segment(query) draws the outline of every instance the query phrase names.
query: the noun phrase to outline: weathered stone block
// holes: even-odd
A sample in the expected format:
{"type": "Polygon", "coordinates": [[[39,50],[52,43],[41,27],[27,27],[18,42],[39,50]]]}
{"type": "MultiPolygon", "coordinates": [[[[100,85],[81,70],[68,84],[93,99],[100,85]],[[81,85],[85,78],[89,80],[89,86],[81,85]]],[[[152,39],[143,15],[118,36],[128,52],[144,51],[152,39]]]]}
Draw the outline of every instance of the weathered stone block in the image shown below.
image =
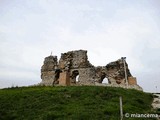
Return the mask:
{"type": "Polygon", "coordinates": [[[68,71],[63,71],[65,72],[60,73],[59,81],[59,85],[66,86],[70,85],[70,76],[68,71]]]}
{"type": "Polygon", "coordinates": [[[136,77],[128,77],[128,84],[131,85],[137,85],[137,82],[136,77]]]}

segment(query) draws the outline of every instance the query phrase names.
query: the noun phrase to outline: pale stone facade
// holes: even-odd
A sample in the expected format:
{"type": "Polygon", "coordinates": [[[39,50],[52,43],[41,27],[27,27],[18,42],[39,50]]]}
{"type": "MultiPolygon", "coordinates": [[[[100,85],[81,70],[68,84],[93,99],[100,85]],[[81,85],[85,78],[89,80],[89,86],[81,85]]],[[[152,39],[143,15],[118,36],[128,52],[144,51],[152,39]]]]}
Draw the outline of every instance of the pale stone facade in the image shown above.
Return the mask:
{"type": "Polygon", "coordinates": [[[142,90],[143,89],[139,86],[137,84],[136,78],[132,76],[128,68],[128,64],[122,59],[120,59],[116,61],[110,63],[105,66],[100,66],[96,67],[91,64],[88,60],[87,51],[85,50],[79,50],[75,51],[70,51],[66,53],[61,54],[61,57],[58,63],[57,56],[53,56],[51,55],[45,58],[44,63],[41,69],[41,76],[42,82],[39,84],[48,86],[51,85],[64,85],[62,86],[71,85],[94,85],[118,87],[129,88],[133,88],[138,90],[142,90]],[[108,78],[108,84],[102,84],[104,78],[108,78]],[[127,76],[127,80],[126,82],[125,76],[127,76]]]}

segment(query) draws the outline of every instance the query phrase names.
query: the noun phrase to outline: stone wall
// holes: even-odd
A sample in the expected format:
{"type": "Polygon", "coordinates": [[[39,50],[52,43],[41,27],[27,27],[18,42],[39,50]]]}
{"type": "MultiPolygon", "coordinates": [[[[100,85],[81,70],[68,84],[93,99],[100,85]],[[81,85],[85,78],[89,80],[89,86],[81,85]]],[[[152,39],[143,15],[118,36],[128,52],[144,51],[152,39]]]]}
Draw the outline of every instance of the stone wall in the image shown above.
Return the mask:
{"type": "Polygon", "coordinates": [[[87,51],[83,50],[80,50],[76,51],[70,51],[66,53],[62,53],[61,56],[60,60],[59,61],[59,68],[62,69],[68,69],[66,70],[71,69],[83,68],[90,67],[92,66],[88,60],[87,53],[87,51]]]}
{"type": "Polygon", "coordinates": [[[136,77],[128,77],[128,81],[129,85],[137,85],[137,82],[136,77]]]}
{"type": "Polygon", "coordinates": [[[44,63],[41,69],[41,76],[42,82],[39,84],[44,85],[106,85],[102,83],[105,77],[106,79],[107,77],[109,86],[130,86],[136,88],[141,89],[137,84],[136,78],[132,76],[128,67],[128,65],[124,59],[120,59],[116,61],[110,63],[105,66],[100,66],[96,67],[91,64],[88,60],[87,51],[85,50],[79,50],[75,51],[70,51],[66,53],[62,53],[59,61],[58,63],[57,56],[53,56],[51,55],[45,58],[44,63]],[[127,80],[125,78],[125,72],[126,70],[127,80]]]}
{"type": "Polygon", "coordinates": [[[59,78],[59,84],[64,86],[68,85],[66,86],[70,85],[70,75],[68,71],[63,71],[65,72],[61,72],[59,78]]]}
{"type": "Polygon", "coordinates": [[[49,56],[45,58],[43,66],[41,68],[41,77],[42,81],[41,84],[48,85],[52,85],[55,79],[56,73],[55,75],[55,70],[57,67],[57,56],[49,56]]]}

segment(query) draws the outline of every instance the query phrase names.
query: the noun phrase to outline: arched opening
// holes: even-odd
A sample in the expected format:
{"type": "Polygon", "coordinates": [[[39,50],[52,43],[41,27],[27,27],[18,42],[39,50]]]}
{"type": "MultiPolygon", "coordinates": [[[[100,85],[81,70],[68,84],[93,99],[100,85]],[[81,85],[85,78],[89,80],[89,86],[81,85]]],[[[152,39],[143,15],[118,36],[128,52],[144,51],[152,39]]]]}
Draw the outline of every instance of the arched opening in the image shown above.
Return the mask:
{"type": "Polygon", "coordinates": [[[79,81],[79,71],[77,70],[75,70],[73,71],[71,76],[72,80],[72,81],[70,82],[75,83],[79,81]]]}
{"type": "Polygon", "coordinates": [[[79,75],[77,75],[76,78],[76,82],[80,81],[79,80],[79,75]]]}
{"type": "Polygon", "coordinates": [[[99,80],[99,84],[100,82],[101,84],[106,76],[106,73],[102,72],[104,73],[101,73],[101,76],[99,80]]]}
{"type": "Polygon", "coordinates": [[[108,84],[109,83],[107,78],[105,77],[102,81],[102,85],[103,83],[108,84]]]}

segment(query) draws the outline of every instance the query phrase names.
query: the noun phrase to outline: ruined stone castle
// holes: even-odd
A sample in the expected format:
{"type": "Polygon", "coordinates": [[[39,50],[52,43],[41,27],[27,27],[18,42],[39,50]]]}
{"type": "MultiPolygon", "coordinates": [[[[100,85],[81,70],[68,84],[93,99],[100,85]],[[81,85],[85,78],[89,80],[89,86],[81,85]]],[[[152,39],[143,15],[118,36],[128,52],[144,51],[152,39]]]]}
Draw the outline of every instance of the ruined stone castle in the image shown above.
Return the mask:
{"type": "Polygon", "coordinates": [[[110,63],[105,66],[100,66],[96,67],[93,65],[88,61],[87,52],[86,50],[79,50],[75,51],[70,51],[66,53],[62,53],[61,56],[60,60],[58,62],[57,56],[55,56],[51,55],[45,58],[44,63],[41,68],[41,76],[42,82],[39,84],[48,86],[57,85],[66,86],[75,85],[79,86],[80,85],[90,85],[105,86],[120,87],[127,88],[131,88],[139,90],[143,90],[142,89],[138,84],[137,86],[137,81],[135,77],[132,76],[129,69],[128,70],[128,65],[125,60],[125,59],[122,58],[116,61],[110,63]],[[109,79],[108,80],[108,83],[102,83],[105,78],[109,79]]]}

